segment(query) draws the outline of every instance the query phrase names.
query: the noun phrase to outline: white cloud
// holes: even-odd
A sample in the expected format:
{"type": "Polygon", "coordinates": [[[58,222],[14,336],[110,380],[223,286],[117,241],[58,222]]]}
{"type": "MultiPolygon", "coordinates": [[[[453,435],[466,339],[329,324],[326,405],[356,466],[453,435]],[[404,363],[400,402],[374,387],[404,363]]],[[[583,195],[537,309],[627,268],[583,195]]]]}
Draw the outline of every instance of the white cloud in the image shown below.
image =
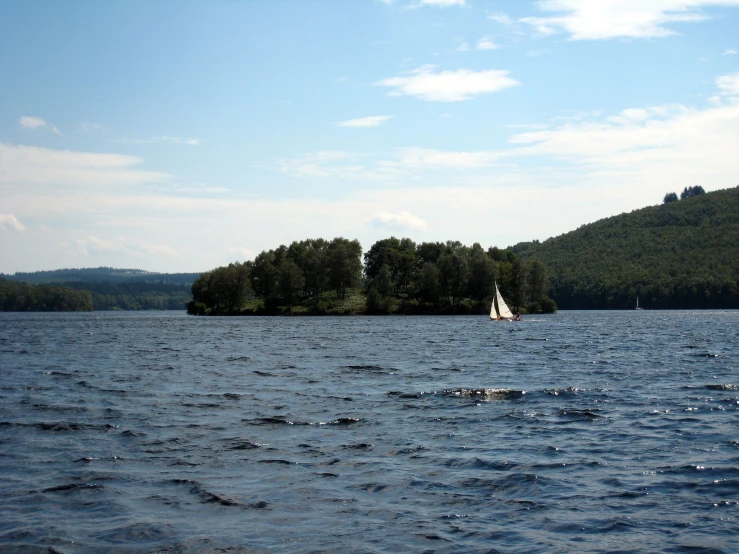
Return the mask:
{"type": "Polygon", "coordinates": [[[123,246],[118,242],[98,238],[94,236],[88,236],[81,239],[76,239],[77,251],[84,255],[96,255],[120,252],[124,250],[123,246]]]}
{"type": "Polygon", "coordinates": [[[397,213],[393,213],[384,211],[375,214],[370,218],[369,222],[372,226],[393,230],[427,230],[427,221],[413,215],[406,211],[402,211],[397,213]]]}
{"type": "Polygon", "coordinates": [[[488,20],[489,19],[508,26],[513,25],[514,21],[510,16],[502,12],[498,12],[488,16],[488,20]]]}
{"type": "Polygon", "coordinates": [[[474,152],[464,152],[444,151],[422,148],[405,148],[398,150],[398,160],[385,164],[412,170],[425,170],[431,168],[467,169],[488,167],[494,164],[501,156],[501,152],[488,152],[484,151],[474,152]]]}
{"type": "Polygon", "coordinates": [[[490,70],[476,71],[465,69],[435,72],[433,66],[422,66],[405,75],[381,80],[375,85],[393,88],[388,96],[414,96],[427,101],[454,102],[468,100],[481,95],[500,91],[518,85],[518,81],[510,77],[508,71],[500,70],[490,70]]]}
{"type": "Polygon", "coordinates": [[[607,122],[622,124],[628,124],[637,123],[645,120],[651,117],[648,110],[636,108],[624,109],[618,116],[611,116],[607,118],[607,122]]]}
{"type": "Polygon", "coordinates": [[[578,181],[589,186],[599,182],[614,187],[624,187],[621,192],[609,194],[632,194],[636,199],[650,191],[653,200],[658,200],[659,188],[679,188],[691,183],[699,183],[716,188],[733,185],[739,170],[739,160],[735,154],[739,149],[739,103],[699,109],[682,106],[668,106],[648,109],[649,118],[639,121],[632,120],[626,124],[612,120],[569,123],[553,129],[515,135],[509,141],[516,147],[509,153],[511,158],[524,157],[534,160],[544,160],[552,166],[548,179],[561,179],[569,171],[572,175],[569,180],[573,184],[578,181]]]}
{"type": "Polygon", "coordinates": [[[120,236],[113,239],[103,239],[93,235],[89,235],[83,238],[74,240],[78,254],[95,257],[110,255],[124,256],[149,255],[156,257],[163,257],[176,258],[180,256],[179,251],[167,245],[161,244],[157,244],[139,243],[133,240],[120,236]]]}
{"type": "Polygon", "coordinates": [[[491,40],[492,39],[486,38],[482,38],[478,40],[476,47],[477,50],[492,50],[497,49],[500,47],[491,40]]]}
{"type": "Polygon", "coordinates": [[[739,73],[734,73],[736,74],[727,75],[717,78],[716,82],[722,94],[729,95],[739,95],[739,73]]]}
{"type": "Polygon", "coordinates": [[[0,230],[12,229],[18,232],[22,232],[25,230],[25,226],[20,222],[14,214],[0,214],[0,230]]]}
{"type": "Polygon", "coordinates": [[[721,76],[715,81],[725,96],[723,102],[714,102],[701,109],[677,104],[625,109],[614,115],[597,112],[576,114],[558,119],[552,125],[530,124],[518,127],[526,130],[512,134],[507,148],[485,151],[452,151],[415,147],[397,149],[394,155],[352,172],[334,167],[328,161],[321,167],[325,176],[358,179],[384,175],[388,182],[411,187],[426,187],[440,180],[463,187],[479,183],[516,183],[533,188],[611,186],[620,190],[609,194],[618,195],[625,208],[636,198],[656,199],[663,187],[700,183],[710,187],[731,186],[739,173],[739,160],[734,153],[739,150],[739,74],[721,76]]]}
{"type": "Polygon", "coordinates": [[[726,49],[723,53],[723,55],[737,55],[737,50],[733,49],[726,49]]]}
{"type": "Polygon", "coordinates": [[[253,260],[258,254],[258,252],[249,248],[241,246],[236,246],[228,249],[229,254],[233,254],[240,260],[253,260]]]}
{"type": "Polygon", "coordinates": [[[323,151],[312,153],[307,153],[296,158],[284,158],[277,161],[279,171],[289,175],[307,177],[320,177],[353,178],[360,176],[365,170],[363,166],[354,162],[355,155],[340,151],[323,151]]]}
{"type": "Polygon", "coordinates": [[[165,173],[135,169],[145,160],[132,156],[117,154],[67,151],[28,146],[22,146],[0,143],[0,167],[4,168],[0,173],[0,187],[17,186],[24,184],[33,184],[42,188],[55,187],[62,185],[81,187],[127,185],[135,185],[147,183],[166,183],[172,180],[171,176],[165,173]]]}
{"type": "Polygon", "coordinates": [[[41,118],[29,116],[22,116],[19,120],[19,124],[21,128],[28,129],[35,129],[46,126],[46,122],[41,118]]]}
{"type": "Polygon", "coordinates": [[[42,129],[46,129],[56,134],[60,134],[59,130],[52,124],[48,122],[41,118],[32,116],[22,116],[19,120],[19,126],[23,129],[31,130],[42,129]]]}
{"type": "Polygon", "coordinates": [[[175,249],[169,246],[165,245],[160,245],[142,244],[140,245],[134,245],[132,249],[139,249],[146,253],[158,256],[175,257],[179,257],[180,253],[175,249]]]}
{"type": "Polygon", "coordinates": [[[537,4],[543,12],[559,12],[556,16],[523,18],[521,21],[530,25],[543,35],[550,35],[562,31],[568,33],[572,40],[593,40],[623,37],[632,38],[656,38],[670,36],[676,32],[666,26],[673,23],[698,22],[709,18],[699,9],[710,6],[739,6],[739,0],[542,0],[537,4]]]}
{"type": "Polygon", "coordinates": [[[162,136],[154,136],[146,139],[128,138],[122,139],[122,142],[139,144],[144,144],[166,142],[177,144],[193,146],[197,146],[201,144],[201,139],[174,137],[164,135],[162,136]]]}
{"type": "Polygon", "coordinates": [[[461,6],[466,5],[466,0],[419,0],[419,5],[423,5],[440,7],[461,6]]]}
{"type": "Polygon", "coordinates": [[[380,160],[375,163],[357,164],[358,155],[345,152],[318,152],[291,159],[278,160],[279,171],[297,177],[309,177],[379,181],[390,181],[428,171],[453,170],[468,170],[489,167],[496,164],[505,153],[501,151],[479,151],[465,152],[447,151],[417,147],[397,148],[392,159],[380,160]]]}
{"type": "Polygon", "coordinates": [[[370,116],[368,117],[353,119],[337,123],[338,126],[345,127],[375,127],[379,125],[385,121],[392,118],[392,116],[370,116]]]}
{"type": "Polygon", "coordinates": [[[85,121],[77,124],[77,131],[81,133],[91,133],[102,130],[104,127],[99,124],[85,121]]]}

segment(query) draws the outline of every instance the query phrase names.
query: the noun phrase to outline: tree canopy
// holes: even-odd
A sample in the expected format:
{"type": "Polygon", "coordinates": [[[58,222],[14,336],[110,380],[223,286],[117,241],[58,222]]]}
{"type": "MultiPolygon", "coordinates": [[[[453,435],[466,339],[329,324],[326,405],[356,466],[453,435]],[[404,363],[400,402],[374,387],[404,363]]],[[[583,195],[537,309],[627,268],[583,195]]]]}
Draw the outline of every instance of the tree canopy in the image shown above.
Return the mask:
{"type": "Polygon", "coordinates": [[[218,268],[201,275],[192,286],[193,300],[187,309],[192,314],[282,313],[485,313],[489,311],[496,280],[504,294],[512,300],[514,309],[551,312],[557,307],[546,295],[548,287],[547,273],[541,261],[520,261],[513,252],[491,248],[486,251],[477,242],[470,247],[456,241],[417,244],[408,238],[391,237],[376,242],[363,256],[359,241],[340,238],[331,240],[311,239],[259,253],[254,260],[218,268]],[[351,297],[351,307],[344,304],[351,297]]]}
{"type": "Polygon", "coordinates": [[[93,305],[91,293],[87,291],[79,291],[71,288],[51,285],[35,285],[19,282],[13,282],[0,277],[0,310],[5,311],[89,311],[93,309],[93,305]]]}
{"type": "Polygon", "coordinates": [[[562,309],[625,309],[634,307],[638,295],[640,305],[645,308],[739,308],[739,187],[708,193],[692,191],[679,201],[645,208],[598,221],[541,243],[535,242],[518,244],[512,249],[526,260],[538,259],[545,265],[551,277],[550,295],[562,309]]]}

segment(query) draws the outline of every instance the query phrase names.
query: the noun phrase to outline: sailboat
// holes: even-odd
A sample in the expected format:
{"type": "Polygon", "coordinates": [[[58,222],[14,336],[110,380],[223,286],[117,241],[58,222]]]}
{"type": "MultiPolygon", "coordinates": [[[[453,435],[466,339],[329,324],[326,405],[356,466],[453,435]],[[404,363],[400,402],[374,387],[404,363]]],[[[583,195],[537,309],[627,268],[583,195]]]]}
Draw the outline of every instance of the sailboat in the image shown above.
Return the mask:
{"type": "Polygon", "coordinates": [[[643,310],[643,308],[640,308],[639,305],[639,300],[637,295],[636,301],[636,305],[635,310],[643,310]]]}
{"type": "Polygon", "coordinates": [[[495,296],[491,306],[490,318],[495,321],[508,320],[513,320],[517,319],[512,313],[506,304],[497,286],[497,282],[495,282],[495,296]],[[497,304],[497,310],[496,307],[496,302],[497,304]]]}

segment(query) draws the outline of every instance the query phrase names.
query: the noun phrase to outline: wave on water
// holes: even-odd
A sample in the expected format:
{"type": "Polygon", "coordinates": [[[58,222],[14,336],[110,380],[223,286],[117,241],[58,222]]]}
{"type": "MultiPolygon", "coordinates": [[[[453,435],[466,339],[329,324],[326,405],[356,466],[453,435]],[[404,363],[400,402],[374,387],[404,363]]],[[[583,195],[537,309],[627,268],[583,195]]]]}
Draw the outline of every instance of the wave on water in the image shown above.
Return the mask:
{"type": "Polygon", "coordinates": [[[526,395],[526,391],[503,388],[487,388],[473,389],[461,388],[459,389],[452,389],[444,390],[443,393],[446,396],[471,398],[476,399],[483,399],[487,400],[494,399],[501,399],[520,398],[526,395]]]}
{"type": "Polygon", "coordinates": [[[735,552],[739,481],[739,396],[735,361],[739,355],[735,312],[700,317],[644,311],[637,319],[626,313],[567,312],[525,320],[511,332],[477,317],[349,318],[195,318],[174,314],[0,314],[0,424],[3,501],[0,505],[0,552],[128,553],[381,552],[627,552],[735,552]]]}

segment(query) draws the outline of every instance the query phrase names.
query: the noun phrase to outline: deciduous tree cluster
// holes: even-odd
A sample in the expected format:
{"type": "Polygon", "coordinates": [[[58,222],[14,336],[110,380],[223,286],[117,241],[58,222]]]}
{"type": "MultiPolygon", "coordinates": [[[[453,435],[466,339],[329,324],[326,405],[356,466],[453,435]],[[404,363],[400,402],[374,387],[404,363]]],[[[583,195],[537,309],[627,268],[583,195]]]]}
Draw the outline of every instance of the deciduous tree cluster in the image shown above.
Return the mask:
{"type": "Polygon", "coordinates": [[[358,241],[339,238],[328,241],[321,239],[309,239],[260,253],[254,260],[217,268],[201,275],[192,286],[193,298],[187,310],[195,314],[224,314],[241,313],[248,302],[255,299],[261,301],[262,313],[279,311],[279,307],[290,309],[311,299],[319,299],[330,290],[336,298],[344,298],[349,290],[361,288],[367,297],[360,312],[369,313],[469,313],[489,310],[489,302],[493,295],[496,279],[504,295],[515,309],[551,312],[557,307],[547,296],[548,278],[543,264],[535,260],[522,261],[512,252],[491,248],[486,251],[477,243],[470,247],[457,242],[415,244],[411,239],[391,237],[377,242],[362,256],[362,249],[358,241]]]}
{"type": "Polygon", "coordinates": [[[431,305],[432,310],[458,312],[463,304],[473,311],[488,309],[496,281],[502,293],[515,310],[543,311],[550,312],[557,308],[546,295],[549,287],[547,274],[543,264],[535,260],[522,261],[512,252],[490,247],[486,252],[478,242],[469,247],[454,241],[415,244],[411,239],[390,237],[376,242],[364,256],[367,297],[367,311],[375,313],[388,313],[396,309],[403,311],[412,310],[414,306],[431,305]]]}
{"type": "Polygon", "coordinates": [[[193,300],[188,306],[188,313],[202,314],[206,313],[223,314],[238,312],[249,298],[261,299],[267,309],[283,305],[289,308],[307,298],[320,297],[329,290],[334,291],[339,298],[344,298],[348,290],[360,286],[362,275],[361,253],[362,249],[359,241],[340,238],[329,241],[322,239],[309,239],[260,253],[254,260],[217,268],[201,275],[192,286],[193,300]]]}

